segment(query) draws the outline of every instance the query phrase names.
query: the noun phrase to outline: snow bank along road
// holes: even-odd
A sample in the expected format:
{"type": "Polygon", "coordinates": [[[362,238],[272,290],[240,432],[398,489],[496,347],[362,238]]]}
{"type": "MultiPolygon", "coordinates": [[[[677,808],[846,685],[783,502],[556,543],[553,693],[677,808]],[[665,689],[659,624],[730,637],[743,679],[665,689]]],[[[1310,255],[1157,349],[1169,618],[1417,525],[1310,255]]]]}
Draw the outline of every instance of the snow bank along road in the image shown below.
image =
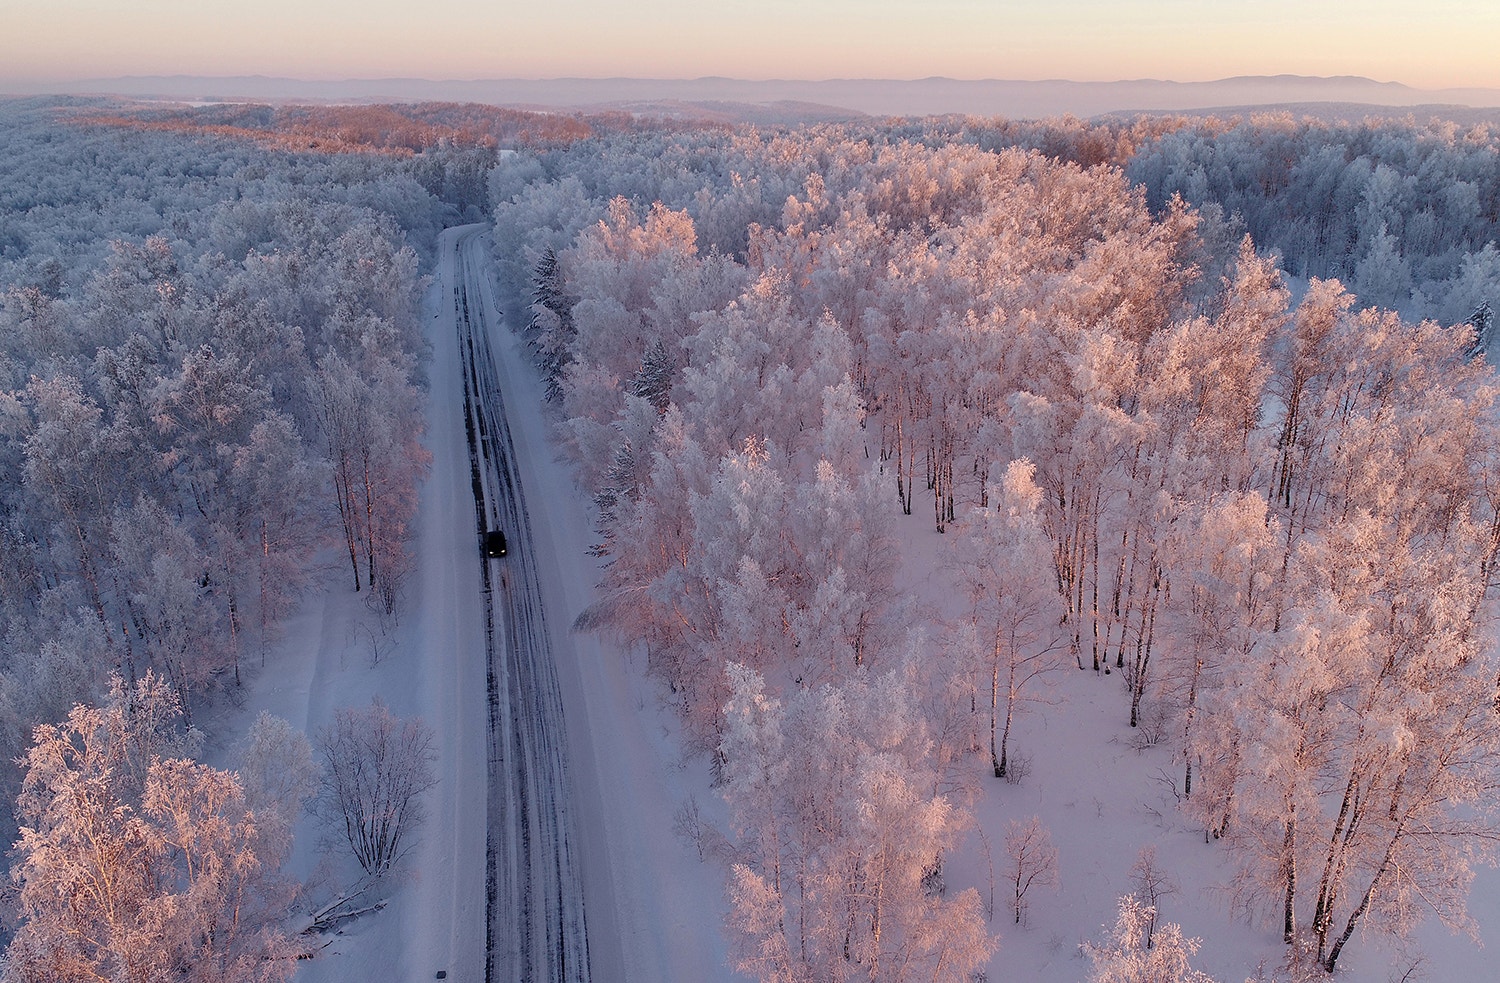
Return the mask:
{"type": "Polygon", "coordinates": [[[486,264],[478,243],[483,226],[465,228],[448,240],[454,251],[453,303],[464,384],[464,408],[476,508],[476,534],[503,528],[508,542],[508,556],[482,560],[487,629],[489,732],[488,765],[486,983],[587,983],[590,975],[583,891],[573,814],[561,700],[544,610],[527,509],[488,339],[486,306],[478,301],[486,264]]]}

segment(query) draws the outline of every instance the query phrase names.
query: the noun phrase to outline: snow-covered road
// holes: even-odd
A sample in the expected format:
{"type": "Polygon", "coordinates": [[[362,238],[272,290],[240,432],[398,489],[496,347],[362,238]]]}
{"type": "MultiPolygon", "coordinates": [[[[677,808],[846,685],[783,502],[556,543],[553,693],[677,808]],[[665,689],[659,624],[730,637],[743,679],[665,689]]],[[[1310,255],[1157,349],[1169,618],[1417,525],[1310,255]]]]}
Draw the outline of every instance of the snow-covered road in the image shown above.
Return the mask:
{"type": "Polygon", "coordinates": [[[480,229],[468,228],[451,237],[457,275],[452,282],[452,298],[464,384],[464,411],[476,505],[476,536],[502,529],[509,542],[509,555],[484,560],[483,579],[488,631],[489,774],[487,868],[487,980],[585,983],[590,979],[584,897],[576,845],[564,718],[531,531],[531,520],[506,417],[504,398],[489,347],[492,313],[482,300],[483,254],[476,248],[480,229]]]}

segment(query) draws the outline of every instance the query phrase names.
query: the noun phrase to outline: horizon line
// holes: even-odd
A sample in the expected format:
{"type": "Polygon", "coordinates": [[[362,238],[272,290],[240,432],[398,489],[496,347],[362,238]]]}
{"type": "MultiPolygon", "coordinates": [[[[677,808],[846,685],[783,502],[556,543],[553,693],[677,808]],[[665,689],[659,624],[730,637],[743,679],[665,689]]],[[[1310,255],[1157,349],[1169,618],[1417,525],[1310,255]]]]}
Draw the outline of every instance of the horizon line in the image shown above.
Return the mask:
{"type": "Polygon", "coordinates": [[[1423,87],[1393,79],[1383,80],[1361,75],[1308,75],[1288,72],[1259,75],[1238,75],[1186,80],[1148,77],[1109,79],[1076,79],[1057,76],[1039,79],[988,77],[970,78],[936,75],[907,78],[866,76],[756,78],[722,75],[674,76],[625,75],[479,76],[461,78],[414,75],[353,75],[326,77],[258,73],[206,74],[178,72],[59,78],[40,78],[33,76],[10,76],[3,81],[34,86],[161,81],[258,81],[315,84],[419,82],[437,84],[476,84],[502,82],[548,83],[571,82],[642,82],[675,83],[729,82],[755,84],[889,83],[896,84],[946,83],[967,84],[1019,84],[1028,85],[1061,84],[1087,86],[1130,85],[1211,85],[1223,83],[1265,81],[1353,82],[1383,87],[1397,87],[1420,92],[1467,91],[1500,91],[1500,85],[1454,85],[1423,87]]]}

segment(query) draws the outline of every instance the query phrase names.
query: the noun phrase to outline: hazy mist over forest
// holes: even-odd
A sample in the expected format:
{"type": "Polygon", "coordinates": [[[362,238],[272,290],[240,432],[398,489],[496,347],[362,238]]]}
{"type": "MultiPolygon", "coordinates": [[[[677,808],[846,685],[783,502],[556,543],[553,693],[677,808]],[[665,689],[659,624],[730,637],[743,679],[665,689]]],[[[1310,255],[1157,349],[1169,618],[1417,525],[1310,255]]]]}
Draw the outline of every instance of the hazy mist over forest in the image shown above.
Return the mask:
{"type": "Polygon", "coordinates": [[[62,84],[39,82],[17,84],[13,91],[99,93],[182,100],[301,100],[373,102],[437,100],[487,103],[518,108],[577,110],[623,109],[660,115],[715,109],[754,120],[753,108],[779,107],[786,122],[856,116],[915,116],[957,114],[1033,119],[1069,114],[1082,117],[1121,112],[1204,110],[1283,106],[1312,110],[1319,104],[1341,105],[1352,119],[1380,109],[1419,116],[1458,114],[1468,119],[1492,119],[1500,110],[1500,88],[1425,89],[1352,77],[1245,77],[1193,83],[1149,80],[1108,82],[965,80],[942,78],[911,80],[750,81],[725,78],[674,80],[644,78],[440,81],[409,78],[327,81],[284,78],[155,76],[87,80],[62,84]]]}

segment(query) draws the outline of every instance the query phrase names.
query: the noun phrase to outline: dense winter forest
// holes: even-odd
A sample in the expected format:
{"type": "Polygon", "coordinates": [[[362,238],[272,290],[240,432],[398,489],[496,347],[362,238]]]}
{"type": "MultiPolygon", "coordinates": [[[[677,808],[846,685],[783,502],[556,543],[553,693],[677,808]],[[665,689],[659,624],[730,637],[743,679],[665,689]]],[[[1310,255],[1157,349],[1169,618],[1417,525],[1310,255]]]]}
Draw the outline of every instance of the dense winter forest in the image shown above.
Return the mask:
{"type": "Polygon", "coordinates": [[[1500,173],[1496,167],[1500,137],[1487,125],[1466,130],[1449,121],[1324,125],[1268,114],[1229,122],[1209,119],[1162,135],[1142,145],[1127,166],[1128,175],[1145,186],[1152,206],[1158,209],[1176,193],[1195,206],[1210,206],[1247,228],[1261,250],[1276,250],[1290,272],[1303,277],[1340,278],[1365,302],[1450,324],[1469,318],[1483,302],[1493,306],[1500,273],[1500,173]]]}
{"type": "Polygon", "coordinates": [[[259,665],[305,585],[334,577],[394,614],[409,565],[408,531],[423,470],[423,342],[416,321],[420,253],[455,210],[426,192],[405,162],[374,155],[300,155],[263,149],[248,141],[72,123],[53,103],[0,106],[0,406],[3,410],[0,546],[0,741],[7,841],[24,827],[14,858],[20,924],[8,951],[6,979],[162,979],[281,979],[291,972],[280,866],[314,771],[307,737],[265,717],[245,743],[238,775],[195,763],[194,711],[229,697],[259,665]],[[342,567],[327,562],[335,543],[342,567]]]}
{"type": "MultiPolygon", "coordinates": [[[[1463,929],[1472,870],[1494,859],[1500,762],[1492,608],[1500,547],[1500,432],[1484,331],[1500,293],[1500,136],[1436,124],[1331,126],[1276,117],[1025,123],[955,118],[765,130],[499,113],[468,107],[122,109],[99,101],[0,102],[0,796],[11,867],[4,980],[279,980],[291,977],[296,885],[281,869],[306,802],[319,800],[363,870],[378,877],[400,860],[398,846],[361,826],[341,769],[376,741],[425,761],[424,733],[379,705],[347,708],[318,736],[263,715],[249,734],[206,735],[235,751],[233,771],[200,762],[205,711],[238,699],[308,590],[359,592],[379,618],[402,614],[424,451],[426,352],[416,308],[439,229],[492,216],[496,282],[546,381],[557,441],[594,504],[606,579],[579,624],[639,654],[724,803],[722,830],[685,803],[681,828],[724,873],[733,968],[755,980],[971,981],[1004,965],[1007,930],[1056,879],[1059,847],[1040,818],[990,830],[989,884],[950,863],[978,836],[982,802],[1026,787],[1033,760],[1014,741],[1021,721],[1083,712],[1054,695],[1065,675],[1096,683],[1142,752],[1157,754],[1179,813],[1230,873],[1222,904],[1286,943],[1286,959],[1259,978],[1319,978],[1367,940],[1408,935],[1426,917],[1463,929]],[[936,552],[910,549],[917,519],[936,552]]],[[[1094,981],[1191,980],[1196,943],[1156,913],[1173,886],[1172,861],[1143,849],[1111,932],[1084,943],[1077,973],[1094,981]]],[[[427,787],[415,768],[402,805],[427,787]]]]}
{"type": "MultiPolygon", "coordinates": [[[[1492,858],[1497,767],[1496,663],[1489,612],[1500,533],[1494,382],[1469,319],[1496,290],[1497,140],[1485,131],[1374,125],[1338,130],[1276,118],[1229,126],[1170,121],[1094,131],[1072,122],[1021,129],[959,120],[912,126],[613,137],[500,160],[493,178],[499,264],[559,407],[560,435],[599,507],[599,550],[611,558],[601,600],[581,621],[645,652],[700,752],[711,755],[732,815],[729,928],[737,967],[758,979],[968,980],[994,948],[977,894],[943,891],[943,864],[987,779],[1016,778],[1007,735],[1049,670],[1067,666],[1117,678],[1117,712],[1150,744],[1170,750],[1179,805],[1236,870],[1227,903],[1274,924],[1288,945],[1288,966],[1333,969],[1360,928],[1404,935],[1424,913],[1461,927],[1471,864],[1492,858]],[[920,610],[894,586],[896,512],[928,514],[949,586],[946,611],[920,610]],[[1293,297],[1266,245],[1312,277],[1293,297]],[[1447,317],[1415,324],[1380,306],[1409,302],[1447,317]],[[1352,274],[1359,296],[1327,274],[1352,274]]],[[[1141,961],[1186,962],[1187,940],[1151,946],[1152,891],[1123,898],[1114,942],[1092,948],[1094,980],[1143,979],[1141,961]]],[[[1005,837],[1019,923],[1026,891],[1056,859],[1035,823],[1005,837]]]]}

